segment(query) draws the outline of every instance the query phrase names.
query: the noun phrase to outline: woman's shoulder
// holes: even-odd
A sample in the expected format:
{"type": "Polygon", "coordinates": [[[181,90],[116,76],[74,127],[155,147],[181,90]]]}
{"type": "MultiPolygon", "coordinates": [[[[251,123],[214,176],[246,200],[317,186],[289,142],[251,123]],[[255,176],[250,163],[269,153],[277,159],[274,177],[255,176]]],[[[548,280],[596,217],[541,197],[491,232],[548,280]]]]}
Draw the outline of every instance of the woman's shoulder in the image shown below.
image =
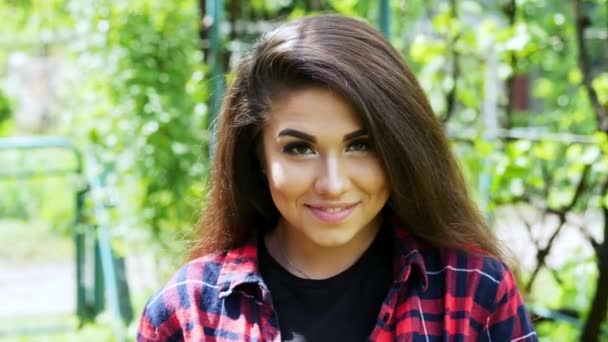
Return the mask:
{"type": "Polygon", "coordinates": [[[492,312],[505,296],[512,296],[518,293],[516,278],[505,262],[496,257],[472,249],[441,247],[420,248],[421,264],[420,271],[422,278],[424,296],[431,298],[451,297],[456,298],[471,298],[479,305],[492,312]]]}
{"type": "Polygon", "coordinates": [[[452,295],[459,297],[473,296],[483,302],[489,307],[496,304],[496,300],[503,295],[517,290],[516,280],[509,266],[503,261],[496,257],[470,249],[440,247],[442,248],[431,248],[420,251],[424,262],[424,271],[427,284],[426,288],[432,292],[435,289],[443,289],[448,292],[453,291],[452,295]]]}
{"type": "Polygon", "coordinates": [[[210,302],[215,298],[219,298],[219,291],[218,278],[221,272],[226,253],[212,253],[192,260],[181,266],[165,284],[149,298],[144,308],[140,322],[138,336],[153,336],[162,325],[163,330],[171,330],[180,331],[182,323],[186,324],[183,313],[189,311],[192,306],[199,308],[195,312],[204,313],[205,308],[213,308],[215,304],[210,302]]]}
{"type": "Polygon", "coordinates": [[[218,280],[225,258],[226,253],[211,253],[189,261],[180,267],[164,285],[148,300],[147,307],[156,306],[160,303],[165,306],[185,305],[184,300],[189,296],[195,295],[203,289],[211,289],[218,288],[218,280]]]}
{"type": "Polygon", "coordinates": [[[425,266],[427,275],[433,275],[455,273],[463,273],[467,274],[478,275],[485,278],[491,282],[498,284],[506,277],[510,275],[511,271],[505,262],[494,256],[473,249],[444,247],[439,247],[435,248],[426,248],[421,251],[425,266]]]}
{"type": "MultiPolygon", "coordinates": [[[[435,244],[411,234],[404,230],[398,230],[396,236],[398,244],[398,255],[406,257],[395,259],[405,261],[400,267],[410,264],[416,265],[417,272],[422,278],[423,287],[429,289],[429,285],[443,283],[449,285],[453,283],[464,283],[469,289],[472,284],[491,289],[506,280],[512,279],[512,274],[505,262],[498,258],[482,251],[478,248],[463,246],[453,247],[435,244]]],[[[445,286],[432,286],[432,288],[439,289],[445,286]]],[[[401,273],[408,278],[409,272],[401,273]]]]}
{"type": "Polygon", "coordinates": [[[536,341],[536,335],[525,308],[521,294],[518,288],[516,279],[512,271],[505,262],[496,257],[473,250],[445,248],[440,248],[430,255],[425,256],[425,262],[428,261],[426,274],[430,283],[424,296],[429,299],[443,298],[444,310],[451,312],[468,312],[471,322],[488,336],[501,337],[501,339],[515,340],[536,341]]]}

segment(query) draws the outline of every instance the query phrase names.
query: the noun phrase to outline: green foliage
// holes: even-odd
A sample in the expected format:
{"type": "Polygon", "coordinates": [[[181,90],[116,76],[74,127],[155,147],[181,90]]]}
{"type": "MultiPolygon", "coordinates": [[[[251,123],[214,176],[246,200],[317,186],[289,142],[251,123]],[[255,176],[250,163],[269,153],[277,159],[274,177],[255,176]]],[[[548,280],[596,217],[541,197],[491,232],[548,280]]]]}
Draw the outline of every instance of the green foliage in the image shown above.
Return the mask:
{"type": "Polygon", "coordinates": [[[604,106],[608,107],[608,72],[603,72],[596,77],[593,81],[593,86],[598,95],[598,99],[600,104],[604,106]]]}
{"type": "MultiPolygon", "coordinates": [[[[163,11],[154,10],[148,6],[121,18],[115,28],[109,31],[110,44],[116,44],[122,51],[122,58],[118,66],[118,72],[111,81],[111,99],[119,106],[132,113],[130,123],[137,133],[136,139],[128,134],[119,138],[117,143],[123,146],[134,143],[138,151],[134,166],[144,181],[146,192],[143,201],[143,207],[153,228],[157,231],[171,232],[190,222],[188,215],[193,212],[198,203],[188,202],[200,187],[206,168],[200,159],[207,136],[206,132],[205,107],[196,103],[203,103],[205,97],[203,80],[204,70],[201,66],[201,55],[197,50],[196,29],[194,25],[175,26],[176,22],[196,22],[195,13],[184,13],[178,5],[164,6],[163,11]],[[186,223],[178,224],[186,218],[186,223]]],[[[124,124],[126,120],[119,119],[117,125],[124,124]]]]}
{"type": "Polygon", "coordinates": [[[175,236],[186,236],[192,228],[202,198],[207,167],[205,157],[206,144],[208,139],[206,109],[207,87],[204,81],[206,70],[198,43],[196,8],[194,2],[174,2],[137,1],[124,4],[109,2],[92,9],[84,5],[80,7],[73,4],[70,15],[82,29],[82,40],[73,43],[70,47],[86,75],[77,98],[72,99],[87,113],[71,112],[73,121],[64,129],[90,147],[88,153],[93,153],[114,172],[109,177],[109,186],[117,192],[115,216],[119,226],[127,222],[135,226],[146,226],[157,241],[172,241],[165,246],[184,250],[182,246],[174,246],[175,236]]]}
{"type": "Polygon", "coordinates": [[[0,125],[4,122],[10,119],[12,114],[12,105],[10,100],[6,94],[0,88],[0,125]]]}
{"type": "Polygon", "coordinates": [[[0,149],[0,156],[1,174],[10,174],[16,177],[0,177],[0,218],[6,219],[10,218],[24,220],[40,220],[52,223],[56,230],[69,234],[70,224],[75,218],[74,202],[75,194],[77,187],[77,181],[73,175],[68,174],[61,176],[44,177],[45,173],[60,170],[74,169],[74,158],[68,153],[51,149],[35,150],[21,150],[17,151],[0,149]],[[33,177],[19,177],[27,174],[33,174],[33,177]]]}
{"type": "MultiPolygon", "coordinates": [[[[414,31],[406,23],[396,35],[412,43],[403,45],[407,60],[411,62],[439,117],[446,121],[446,127],[457,139],[453,147],[482,207],[490,218],[493,210],[500,206],[523,202],[544,210],[580,215],[591,209],[597,210],[608,204],[607,195],[601,193],[601,185],[608,173],[608,153],[605,133],[599,132],[595,114],[583,84],[583,76],[579,66],[573,14],[570,6],[542,0],[538,1],[515,1],[516,9],[510,18],[509,1],[482,5],[468,1],[437,1],[417,2],[419,17],[426,15],[431,25],[414,31]],[[495,54],[497,63],[492,71],[501,83],[498,112],[500,127],[510,129],[522,127],[520,131],[537,137],[529,139],[502,139],[486,136],[484,102],[490,54],[495,54]],[[513,77],[526,75],[531,91],[529,108],[522,110],[513,107],[506,88],[513,77]],[[594,142],[574,143],[563,133],[593,136],[594,142]],[[580,195],[574,201],[578,188],[580,195]],[[450,95],[455,99],[450,105],[450,95]]],[[[575,276],[570,268],[559,270],[564,282],[555,286],[555,295],[547,291],[546,277],[535,281],[543,289],[533,290],[536,296],[531,302],[554,308],[566,307],[581,313],[587,313],[595,287],[594,258],[584,264],[590,267],[576,268],[575,276]]],[[[606,73],[601,68],[605,59],[605,39],[587,39],[586,44],[593,74],[593,85],[601,104],[605,106],[608,98],[606,73]]],[[[567,324],[543,323],[538,326],[539,336],[569,340],[577,340],[581,328],[567,324]]],[[[608,19],[604,1],[587,1],[584,10],[591,20],[587,32],[600,29],[608,19]]]]}
{"type": "MultiPolygon", "coordinates": [[[[510,13],[509,1],[434,0],[420,1],[391,0],[393,43],[416,73],[438,116],[445,121],[446,130],[455,138],[453,148],[482,207],[489,212],[498,207],[524,201],[542,208],[580,213],[608,205],[608,195],[600,193],[599,185],[608,173],[608,143],[605,133],[600,133],[579,65],[572,8],[551,0],[515,1],[516,8],[510,13]],[[535,133],[535,139],[502,139],[487,136],[485,99],[488,73],[497,79],[499,127],[535,133]],[[529,83],[530,106],[519,109],[512,106],[507,87],[517,76],[526,76],[529,83]],[[593,143],[572,143],[558,137],[564,132],[592,136],[593,143]],[[586,185],[576,203],[571,203],[585,171],[586,185]]],[[[0,29],[15,33],[9,47],[38,52],[40,47],[28,47],[29,42],[41,40],[51,45],[52,52],[65,57],[77,72],[69,81],[63,101],[64,123],[57,132],[69,135],[113,171],[107,180],[113,196],[113,233],[132,241],[142,237],[140,233],[154,237],[154,246],[181,252],[201,207],[206,189],[207,166],[209,73],[204,56],[205,43],[199,42],[199,2],[140,0],[121,2],[102,0],[94,4],[65,0],[4,1],[0,6],[3,16],[0,29]]],[[[333,11],[361,18],[374,25],[378,22],[379,1],[330,0],[313,2],[300,0],[257,0],[240,2],[236,12],[227,0],[224,17],[247,23],[299,17],[316,11],[333,11]]],[[[594,33],[605,29],[608,19],[604,0],[585,1],[584,10],[590,21],[586,42],[592,70],[592,84],[601,105],[608,105],[608,73],[601,69],[605,55],[605,39],[594,33]]],[[[569,306],[584,313],[589,304],[588,288],[584,297],[576,297],[577,282],[567,280],[548,305],[569,306]],[[575,296],[576,304],[567,301],[575,296]]],[[[43,205],[20,193],[20,183],[14,182],[2,194],[20,204],[9,210],[5,200],[0,210],[26,216],[43,205]]],[[[226,64],[252,42],[257,33],[246,29],[225,39],[226,64]]],[[[577,334],[568,325],[541,324],[539,334],[558,333],[576,339],[577,334]]],[[[10,129],[8,102],[0,95],[0,134],[10,129]]],[[[564,279],[594,279],[594,273],[585,268],[574,276],[563,269],[564,279]]],[[[6,60],[7,52],[0,48],[0,61],[6,60]]]]}
{"type": "MultiPolygon", "coordinates": [[[[61,124],[55,133],[70,136],[86,155],[92,155],[112,171],[108,178],[108,191],[112,193],[114,234],[129,240],[141,240],[142,235],[131,233],[139,229],[167,248],[183,253],[183,243],[194,225],[204,196],[207,167],[206,153],[209,134],[207,128],[207,72],[198,38],[199,15],[196,1],[164,2],[145,0],[124,2],[102,1],[92,5],[75,1],[61,0],[43,1],[33,0],[21,3],[10,2],[0,4],[1,13],[13,13],[0,26],[15,34],[9,47],[37,54],[46,46],[70,66],[70,74],[62,89],[61,124]]],[[[45,206],[45,191],[39,193],[24,191],[23,182],[5,182],[2,213],[22,217],[40,213],[57,224],[65,225],[65,212],[54,205],[45,206]],[[49,217],[46,211],[56,213],[49,217]]],[[[4,97],[0,97],[0,118],[4,115],[4,97]]],[[[11,124],[7,121],[0,130],[11,130],[11,124]]],[[[41,180],[35,185],[48,188],[49,184],[41,180]]],[[[9,57],[0,48],[0,61],[9,57]]],[[[70,196],[63,204],[74,205],[70,196]]]]}
{"type": "MultiPolygon", "coordinates": [[[[557,282],[555,276],[551,275],[549,271],[545,270],[541,271],[537,285],[533,288],[530,300],[537,306],[549,308],[558,309],[564,312],[577,313],[585,313],[593,294],[595,285],[594,281],[597,277],[597,270],[592,259],[575,258],[561,268],[558,274],[560,282],[557,282]],[[585,278],[585,282],[580,280],[585,278]]],[[[570,322],[554,321],[545,321],[534,325],[540,338],[548,338],[551,340],[559,338],[565,341],[577,340],[579,336],[582,326],[577,326],[570,322]]],[[[574,318],[582,322],[586,319],[584,314],[580,317],[574,318]]]]}

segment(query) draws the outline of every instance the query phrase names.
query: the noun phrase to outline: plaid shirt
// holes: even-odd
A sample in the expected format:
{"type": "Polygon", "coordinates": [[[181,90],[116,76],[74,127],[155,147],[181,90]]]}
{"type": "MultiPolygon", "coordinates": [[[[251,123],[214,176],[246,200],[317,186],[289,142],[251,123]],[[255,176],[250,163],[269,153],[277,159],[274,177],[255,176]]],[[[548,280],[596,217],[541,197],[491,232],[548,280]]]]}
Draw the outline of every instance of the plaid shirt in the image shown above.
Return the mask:
{"type": "MultiPolygon", "coordinates": [[[[369,341],[538,341],[524,306],[512,273],[499,261],[493,258],[447,248],[433,248],[418,241],[401,229],[395,229],[394,283],[386,295],[369,341]]],[[[149,299],[142,315],[136,341],[281,341],[278,316],[272,305],[271,295],[261,276],[257,262],[256,242],[252,241],[243,247],[193,260],[182,267],[158,293],[149,299]]]]}

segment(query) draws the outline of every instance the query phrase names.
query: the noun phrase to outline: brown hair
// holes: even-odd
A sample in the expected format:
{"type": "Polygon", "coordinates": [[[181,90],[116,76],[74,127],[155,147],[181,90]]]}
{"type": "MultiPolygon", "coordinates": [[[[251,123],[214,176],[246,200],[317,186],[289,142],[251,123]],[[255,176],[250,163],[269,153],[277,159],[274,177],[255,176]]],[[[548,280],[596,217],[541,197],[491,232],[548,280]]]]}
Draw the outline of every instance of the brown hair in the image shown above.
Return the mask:
{"type": "Polygon", "coordinates": [[[376,152],[384,167],[391,189],[390,199],[392,210],[408,231],[434,245],[478,250],[500,258],[504,256],[500,246],[472,201],[443,129],[415,77],[396,50],[376,31],[366,24],[355,19],[337,15],[319,15],[299,19],[283,25],[263,37],[240,63],[233,83],[226,94],[217,129],[217,143],[211,176],[211,186],[196,242],[191,253],[192,257],[236,247],[243,243],[253,230],[273,228],[279,216],[268,189],[256,149],[273,98],[279,98],[302,87],[323,86],[343,96],[360,116],[369,134],[376,152]]]}

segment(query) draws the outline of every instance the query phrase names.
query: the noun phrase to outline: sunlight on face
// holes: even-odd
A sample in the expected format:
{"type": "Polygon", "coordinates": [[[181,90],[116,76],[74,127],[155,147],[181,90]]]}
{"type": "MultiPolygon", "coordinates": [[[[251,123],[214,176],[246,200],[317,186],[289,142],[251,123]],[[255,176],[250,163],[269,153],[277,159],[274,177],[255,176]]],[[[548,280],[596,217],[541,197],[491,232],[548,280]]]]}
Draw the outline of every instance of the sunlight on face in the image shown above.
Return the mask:
{"type": "Polygon", "coordinates": [[[384,171],[371,146],[369,137],[351,107],[339,96],[328,90],[320,88],[310,88],[296,92],[273,104],[270,118],[263,130],[263,156],[270,190],[273,200],[287,226],[288,233],[320,247],[344,246],[379,227],[378,215],[389,197],[389,188],[384,171]]]}

